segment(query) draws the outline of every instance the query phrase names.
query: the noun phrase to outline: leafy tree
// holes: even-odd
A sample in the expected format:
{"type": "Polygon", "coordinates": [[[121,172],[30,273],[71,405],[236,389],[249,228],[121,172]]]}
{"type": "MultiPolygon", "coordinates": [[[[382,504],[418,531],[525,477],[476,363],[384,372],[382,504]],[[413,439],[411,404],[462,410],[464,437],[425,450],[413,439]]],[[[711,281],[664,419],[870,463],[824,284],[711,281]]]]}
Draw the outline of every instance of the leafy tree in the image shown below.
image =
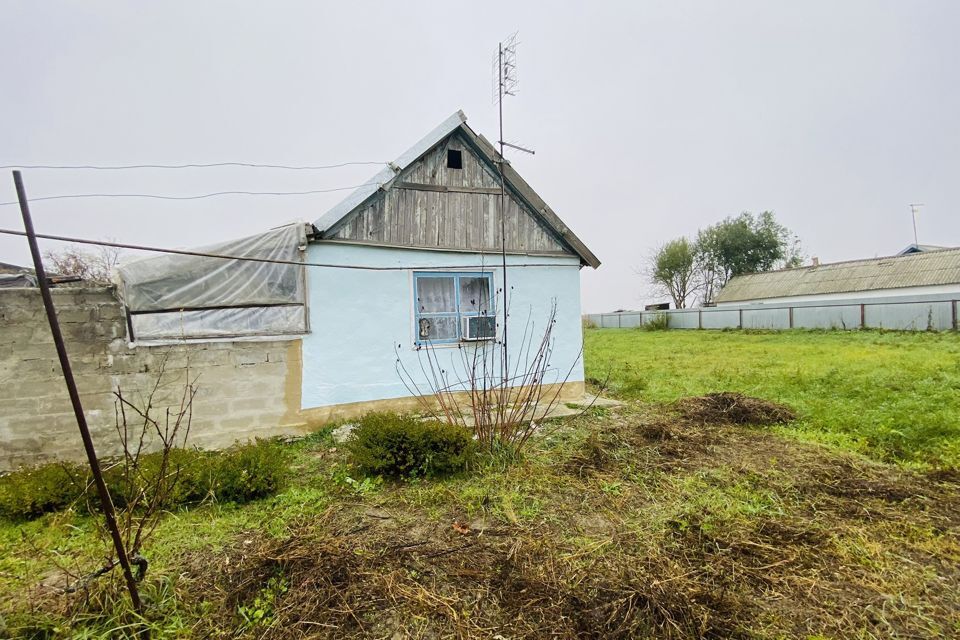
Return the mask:
{"type": "Polygon", "coordinates": [[[709,302],[731,277],[748,273],[767,271],[778,268],[799,266],[803,261],[798,238],[789,229],[777,222],[772,212],[766,211],[756,216],[746,211],[735,217],[729,217],[720,222],[700,230],[695,241],[693,250],[704,301],[709,302]]]}
{"type": "Polygon", "coordinates": [[[648,270],[649,279],[656,287],[668,293],[672,298],[676,308],[685,308],[692,297],[695,290],[696,263],[695,262],[694,247],[687,238],[680,237],[659,247],[650,259],[648,270]]]}

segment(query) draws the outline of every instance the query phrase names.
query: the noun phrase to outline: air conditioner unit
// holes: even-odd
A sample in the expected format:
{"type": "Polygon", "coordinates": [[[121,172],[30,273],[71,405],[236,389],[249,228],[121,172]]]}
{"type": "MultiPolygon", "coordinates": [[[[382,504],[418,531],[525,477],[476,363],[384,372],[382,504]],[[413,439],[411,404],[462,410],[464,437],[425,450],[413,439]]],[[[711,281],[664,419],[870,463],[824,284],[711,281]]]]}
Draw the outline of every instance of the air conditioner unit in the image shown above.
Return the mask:
{"type": "Polygon", "coordinates": [[[496,335],[496,316],[471,316],[462,318],[462,340],[467,341],[477,341],[494,340],[496,335]]]}

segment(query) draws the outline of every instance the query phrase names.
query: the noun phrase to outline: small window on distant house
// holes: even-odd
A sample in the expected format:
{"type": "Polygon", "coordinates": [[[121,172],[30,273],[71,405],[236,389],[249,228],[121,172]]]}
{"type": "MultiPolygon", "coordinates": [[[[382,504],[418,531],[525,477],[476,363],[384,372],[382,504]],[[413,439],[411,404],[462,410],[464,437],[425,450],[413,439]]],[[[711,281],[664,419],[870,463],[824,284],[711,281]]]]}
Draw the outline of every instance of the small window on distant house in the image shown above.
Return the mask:
{"type": "Polygon", "coordinates": [[[447,167],[453,169],[462,169],[462,151],[453,149],[448,149],[447,154],[447,167]]]}
{"type": "Polygon", "coordinates": [[[492,273],[452,273],[416,272],[414,276],[415,298],[414,320],[417,344],[438,343],[453,343],[463,340],[470,341],[495,339],[496,319],[492,303],[492,273]]]}

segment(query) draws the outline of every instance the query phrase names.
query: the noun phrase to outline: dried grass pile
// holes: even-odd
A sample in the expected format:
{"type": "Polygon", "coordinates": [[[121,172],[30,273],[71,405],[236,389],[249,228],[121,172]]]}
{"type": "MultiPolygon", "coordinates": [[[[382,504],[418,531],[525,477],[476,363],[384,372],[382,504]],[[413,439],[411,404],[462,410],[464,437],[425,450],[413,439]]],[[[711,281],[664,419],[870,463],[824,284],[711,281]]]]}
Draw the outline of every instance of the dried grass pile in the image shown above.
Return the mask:
{"type": "Polygon", "coordinates": [[[787,406],[733,392],[721,392],[692,397],[682,398],[675,403],[676,408],[682,418],[692,423],[703,425],[750,425],[757,426],[788,423],[796,418],[795,413],[787,406]]]}
{"type": "Polygon", "coordinates": [[[639,564],[625,563],[620,555],[602,556],[594,566],[585,565],[574,555],[561,553],[554,541],[521,529],[475,531],[465,527],[433,532],[424,537],[400,536],[388,525],[365,525],[346,531],[330,517],[325,523],[304,525],[282,540],[252,536],[239,541],[212,567],[209,556],[199,559],[185,584],[190,592],[221,605],[209,618],[210,628],[197,632],[222,633],[226,627],[261,638],[356,637],[493,637],[532,638],[737,637],[736,619],[744,610],[724,585],[701,580],[710,571],[701,565],[703,557],[652,557],[639,564]],[[259,624],[252,626],[236,613],[254,606],[270,608],[259,624]],[[280,579],[284,585],[265,606],[264,588],[280,579]],[[676,571],[688,576],[678,581],[676,571]]]}

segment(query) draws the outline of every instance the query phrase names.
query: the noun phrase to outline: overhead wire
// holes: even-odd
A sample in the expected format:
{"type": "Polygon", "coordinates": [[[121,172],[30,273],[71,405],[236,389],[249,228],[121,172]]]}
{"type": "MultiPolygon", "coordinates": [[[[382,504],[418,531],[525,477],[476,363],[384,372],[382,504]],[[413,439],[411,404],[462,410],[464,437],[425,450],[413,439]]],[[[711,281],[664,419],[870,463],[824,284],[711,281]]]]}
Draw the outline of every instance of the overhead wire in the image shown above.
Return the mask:
{"type": "MultiPolygon", "coordinates": [[[[107,241],[101,241],[65,236],[36,233],[35,237],[48,240],[149,252],[221,259],[312,267],[374,271],[440,270],[487,268],[491,265],[464,265],[388,266],[346,265],[334,263],[324,263],[275,259],[225,254],[183,249],[173,249],[107,241]]],[[[544,262],[542,263],[527,263],[509,266],[514,267],[542,267],[575,266],[554,262],[544,262]]],[[[8,229],[0,229],[0,234],[25,237],[27,232],[8,229]]]]}
{"type": "MultiPolygon", "coordinates": [[[[321,194],[355,189],[376,184],[375,182],[368,182],[357,185],[331,188],[300,191],[244,191],[240,190],[215,192],[185,196],[139,193],[98,193],[76,194],[60,194],[56,195],[31,197],[30,202],[68,199],[107,198],[140,198],[181,201],[186,200],[194,200],[231,195],[266,196],[297,196],[321,194]]],[[[18,201],[0,202],[0,206],[10,206],[19,204],[18,201]]]]}
{"type": "Polygon", "coordinates": [[[31,164],[18,164],[0,165],[0,169],[30,169],[53,170],[128,170],[151,169],[182,169],[197,168],[230,167],[263,168],[301,171],[299,170],[321,170],[339,168],[349,166],[372,165],[388,165],[390,162],[376,161],[353,161],[327,165],[289,165],[237,162],[194,163],[182,164],[146,164],[124,165],[53,165],[31,164]]]}

